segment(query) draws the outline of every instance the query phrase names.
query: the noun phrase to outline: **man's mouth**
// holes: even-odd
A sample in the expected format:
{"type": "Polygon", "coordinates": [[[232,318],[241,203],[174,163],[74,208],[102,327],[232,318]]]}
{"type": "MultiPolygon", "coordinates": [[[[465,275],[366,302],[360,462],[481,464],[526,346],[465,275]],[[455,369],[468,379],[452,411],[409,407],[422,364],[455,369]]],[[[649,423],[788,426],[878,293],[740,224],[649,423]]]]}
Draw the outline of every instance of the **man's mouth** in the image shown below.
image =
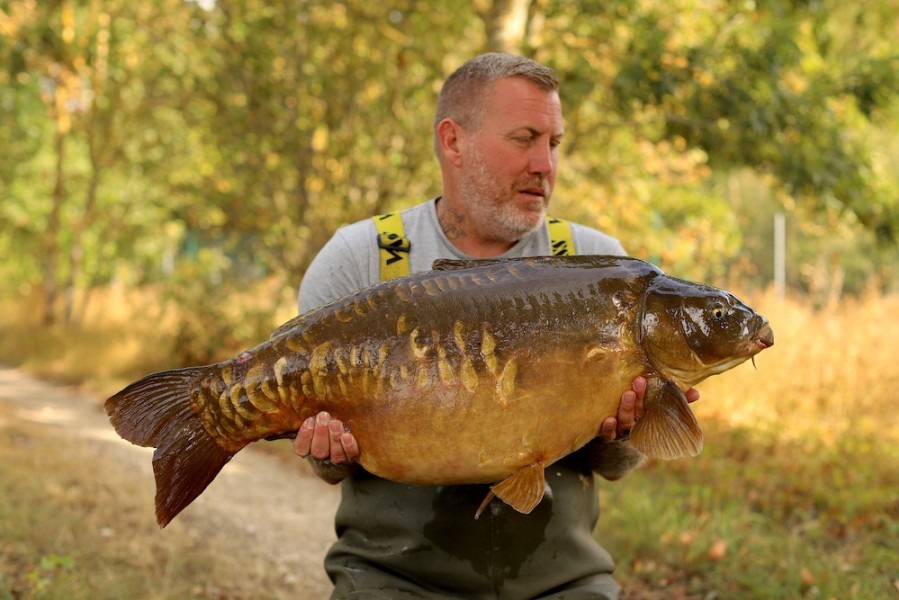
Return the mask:
{"type": "Polygon", "coordinates": [[[516,190],[521,195],[533,197],[533,198],[542,200],[548,197],[549,191],[546,186],[539,182],[535,182],[530,185],[526,185],[521,187],[516,190]]]}

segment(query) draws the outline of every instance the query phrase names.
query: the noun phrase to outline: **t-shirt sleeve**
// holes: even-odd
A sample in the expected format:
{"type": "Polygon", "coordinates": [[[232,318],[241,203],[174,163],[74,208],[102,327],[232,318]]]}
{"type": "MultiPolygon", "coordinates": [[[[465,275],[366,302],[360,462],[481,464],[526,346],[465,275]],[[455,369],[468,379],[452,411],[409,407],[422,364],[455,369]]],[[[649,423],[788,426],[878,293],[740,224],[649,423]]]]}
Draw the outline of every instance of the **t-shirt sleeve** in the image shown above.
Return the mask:
{"type": "Polygon", "coordinates": [[[372,247],[370,233],[366,228],[366,222],[339,229],[335,234],[322,248],[310,264],[300,284],[298,300],[300,314],[326,304],[371,285],[370,266],[372,247]]]}
{"type": "Polygon", "coordinates": [[[606,234],[591,228],[575,223],[571,224],[577,254],[582,255],[603,255],[626,256],[627,254],[619,240],[606,234]]]}

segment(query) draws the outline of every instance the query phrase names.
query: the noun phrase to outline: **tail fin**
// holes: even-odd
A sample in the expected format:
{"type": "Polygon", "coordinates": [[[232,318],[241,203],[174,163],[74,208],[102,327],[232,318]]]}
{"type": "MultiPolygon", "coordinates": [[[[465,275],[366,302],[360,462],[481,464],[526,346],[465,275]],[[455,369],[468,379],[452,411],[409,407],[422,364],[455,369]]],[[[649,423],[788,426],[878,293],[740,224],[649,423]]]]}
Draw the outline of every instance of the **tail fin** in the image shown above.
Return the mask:
{"type": "Polygon", "coordinates": [[[236,452],[226,451],[206,432],[200,417],[193,409],[190,399],[191,387],[209,367],[196,367],[152,374],[128,386],[107,400],[104,406],[113,426],[121,437],[138,445],[156,448],[153,459],[153,466],[156,483],[156,517],[160,527],[164,527],[204,490],[236,452]]]}

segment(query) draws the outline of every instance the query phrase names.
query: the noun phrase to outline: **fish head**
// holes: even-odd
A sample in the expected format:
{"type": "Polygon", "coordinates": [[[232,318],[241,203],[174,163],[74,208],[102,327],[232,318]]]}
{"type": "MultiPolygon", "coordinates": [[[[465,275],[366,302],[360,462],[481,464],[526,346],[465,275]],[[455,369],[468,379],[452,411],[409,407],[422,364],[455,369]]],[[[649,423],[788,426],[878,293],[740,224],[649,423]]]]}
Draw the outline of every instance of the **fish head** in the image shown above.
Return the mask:
{"type": "Polygon", "coordinates": [[[678,382],[683,387],[693,386],[709,376],[727,371],[774,344],[773,331],[767,319],[730,293],[713,287],[662,276],[652,283],[647,292],[642,321],[642,344],[650,362],[657,370],[678,382]]]}

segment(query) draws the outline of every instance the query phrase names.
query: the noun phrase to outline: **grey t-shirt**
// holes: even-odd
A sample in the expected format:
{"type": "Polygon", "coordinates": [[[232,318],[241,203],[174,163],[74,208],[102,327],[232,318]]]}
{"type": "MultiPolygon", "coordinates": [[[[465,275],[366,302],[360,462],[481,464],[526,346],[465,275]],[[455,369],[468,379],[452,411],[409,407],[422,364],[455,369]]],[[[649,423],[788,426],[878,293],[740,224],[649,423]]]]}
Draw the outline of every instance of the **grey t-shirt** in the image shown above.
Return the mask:
{"type": "MultiPolygon", "coordinates": [[[[311,264],[302,281],[299,294],[299,308],[302,313],[379,282],[380,278],[380,262],[376,240],[377,231],[371,218],[339,229],[321,250],[311,264]]],[[[430,200],[401,212],[405,235],[411,242],[411,272],[428,271],[436,259],[468,259],[473,258],[458,251],[446,237],[437,219],[436,200],[430,200]]],[[[570,223],[576,253],[582,255],[596,254],[625,255],[624,250],[618,240],[598,231],[575,223],[570,223]]],[[[521,240],[500,258],[551,255],[549,235],[545,225],[521,240]]]]}

